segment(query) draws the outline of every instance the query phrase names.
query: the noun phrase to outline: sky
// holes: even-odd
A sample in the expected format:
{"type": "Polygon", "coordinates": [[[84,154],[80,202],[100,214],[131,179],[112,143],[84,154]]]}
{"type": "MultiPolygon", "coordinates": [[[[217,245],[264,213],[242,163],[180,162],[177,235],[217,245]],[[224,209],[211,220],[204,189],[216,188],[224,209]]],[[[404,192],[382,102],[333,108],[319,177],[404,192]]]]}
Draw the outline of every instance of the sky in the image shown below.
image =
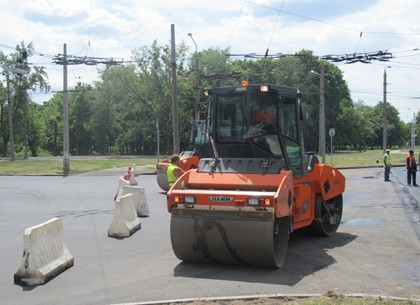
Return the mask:
{"type": "MultiPolygon", "coordinates": [[[[420,10],[420,1],[416,0],[233,0],[158,0],[16,0],[0,2],[0,50],[6,54],[12,53],[16,46],[23,41],[34,45],[35,55],[28,60],[32,63],[46,68],[52,92],[63,90],[63,67],[53,63],[53,56],[63,53],[63,44],[67,44],[67,54],[77,56],[110,57],[129,61],[132,50],[144,46],[150,46],[155,39],[161,45],[170,44],[172,23],[175,28],[175,43],[185,41],[190,48],[190,55],[195,51],[195,44],[187,33],[191,33],[199,51],[211,48],[229,49],[234,54],[264,54],[268,48],[270,54],[292,54],[303,49],[311,50],[315,56],[338,55],[384,51],[391,53],[393,57],[389,62],[373,61],[369,63],[334,63],[341,70],[348,85],[354,102],[361,100],[366,104],[372,106],[383,100],[384,71],[387,75],[387,101],[399,110],[401,121],[411,122],[414,113],[420,112],[420,24],[418,14],[420,10]]],[[[68,67],[68,84],[71,89],[77,82],[90,83],[98,79],[98,66],[77,65],[68,67]]],[[[50,99],[52,95],[35,92],[30,94],[34,101],[41,103],[50,99]]]]}

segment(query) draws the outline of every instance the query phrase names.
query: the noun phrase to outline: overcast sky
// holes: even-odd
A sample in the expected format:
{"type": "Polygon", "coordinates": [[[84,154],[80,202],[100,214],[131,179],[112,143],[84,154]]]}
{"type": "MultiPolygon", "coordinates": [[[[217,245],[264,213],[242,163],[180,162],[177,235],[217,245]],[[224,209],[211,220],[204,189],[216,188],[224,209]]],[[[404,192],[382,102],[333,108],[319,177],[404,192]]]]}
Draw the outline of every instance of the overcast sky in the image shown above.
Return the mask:
{"type": "MultiPolygon", "coordinates": [[[[191,53],[195,51],[195,46],[187,33],[192,33],[199,50],[211,47],[230,48],[232,53],[251,53],[264,54],[267,48],[270,54],[292,54],[303,49],[311,50],[317,56],[388,51],[395,56],[388,62],[373,61],[369,64],[357,63],[352,64],[336,63],[343,72],[354,101],[362,100],[372,106],[383,100],[383,74],[386,69],[388,88],[387,101],[397,108],[403,121],[410,122],[414,112],[420,111],[420,50],[420,24],[419,19],[420,1],[416,0],[215,0],[208,1],[194,0],[14,0],[0,2],[0,50],[7,54],[13,52],[14,47],[22,41],[33,42],[37,55],[29,59],[35,64],[45,66],[53,91],[62,90],[62,67],[52,63],[52,56],[63,53],[63,44],[67,43],[67,53],[71,55],[120,58],[130,60],[131,50],[145,45],[149,47],[155,39],[160,44],[169,44],[171,23],[175,25],[176,44],[183,40],[190,45],[191,53]]],[[[70,88],[78,81],[90,83],[97,78],[97,66],[69,66],[68,80],[70,88]]],[[[52,95],[30,94],[34,100],[40,103],[49,99],[52,95]]]]}

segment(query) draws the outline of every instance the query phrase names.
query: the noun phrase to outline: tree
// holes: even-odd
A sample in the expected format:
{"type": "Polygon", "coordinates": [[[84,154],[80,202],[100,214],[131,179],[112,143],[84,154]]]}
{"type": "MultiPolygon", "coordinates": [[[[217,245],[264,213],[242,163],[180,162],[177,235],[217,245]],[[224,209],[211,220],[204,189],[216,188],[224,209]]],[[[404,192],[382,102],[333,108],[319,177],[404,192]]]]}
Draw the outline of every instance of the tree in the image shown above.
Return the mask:
{"type": "Polygon", "coordinates": [[[93,114],[92,106],[94,98],[94,94],[92,90],[92,86],[84,84],[78,83],[76,87],[69,95],[69,125],[70,151],[76,155],[88,155],[92,153],[93,140],[88,130],[90,119],[93,114]]]}
{"type": "MultiPolygon", "coordinates": [[[[173,149],[172,132],[172,123],[173,119],[172,115],[171,78],[171,50],[169,45],[161,46],[155,40],[151,47],[144,46],[133,51],[133,59],[135,63],[135,70],[138,75],[138,84],[135,91],[143,107],[141,115],[148,119],[142,121],[144,133],[143,140],[150,144],[148,152],[153,147],[153,152],[155,145],[151,146],[153,142],[152,136],[155,132],[156,120],[158,120],[161,134],[161,138],[163,146],[162,153],[172,153],[173,149]]],[[[194,95],[187,98],[183,94],[180,89],[178,93],[180,147],[184,147],[189,141],[184,135],[189,134],[191,118],[193,117],[194,106],[194,95]]],[[[188,72],[183,68],[186,61],[186,54],[187,48],[183,41],[180,45],[176,46],[177,70],[178,86],[185,89],[185,80],[188,76],[188,72]]]]}
{"type": "Polygon", "coordinates": [[[39,113],[43,122],[43,131],[45,135],[45,139],[43,148],[48,151],[53,155],[56,156],[62,153],[63,143],[63,97],[61,93],[57,93],[47,102],[40,106],[39,113]]]}
{"type": "Polygon", "coordinates": [[[371,118],[372,107],[364,105],[363,101],[358,101],[354,107],[347,105],[343,105],[338,118],[337,119],[337,126],[341,132],[340,137],[334,142],[338,147],[345,148],[349,147],[350,148],[359,150],[363,150],[376,139],[376,135],[374,131],[374,125],[370,118],[371,118]]]}
{"type": "MultiPolygon", "coordinates": [[[[268,83],[296,87],[302,92],[302,105],[304,121],[304,140],[307,151],[318,151],[320,83],[319,73],[323,68],[325,75],[325,104],[326,132],[330,128],[336,128],[335,145],[340,148],[364,149],[382,147],[383,113],[382,102],[374,107],[366,106],[361,100],[355,103],[351,100],[348,87],[338,67],[314,56],[311,51],[303,50],[291,56],[274,59],[231,59],[228,49],[212,48],[195,53],[188,61],[186,44],[182,43],[176,47],[177,61],[177,82],[180,146],[181,150],[190,149],[190,136],[191,122],[195,117],[196,93],[195,79],[196,75],[195,56],[199,56],[200,89],[215,87],[239,85],[242,79],[252,83],[268,83]]],[[[132,51],[133,64],[121,66],[108,66],[100,72],[98,81],[91,85],[79,83],[69,94],[70,149],[72,154],[107,154],[111,153],[147,155],[156,153],[156,124],[158,120],[161,138],[160,145],[162,154],[171,154],[173,149],[172,136],[172,70],[170,45],[161,45],[155,40],[151,46],[142,46],[132,51]]],[[[17,151],[24,151],[24,133],[29,135],[31,154],[36,155],[43,148],[55,155],[61,153],[63,128],[62,107],[62,96],[60,92],[43,105],[33,105],[25,94],[24,88],[47,89],[42,69],[31,68],[31,74],[25,77],[14,75],[12,90],[14,113],[17,119],[16,131],[18,142],[17,151]],[[19,121],[27,118],[27,127],[19,121]]],[[[407,125],[400,122],[397,109],[389,105],[387,115],[388,144],[395,146],[403,145],[407,139],[407,125]]],[[[0,83],[1,106],[0,129],[2,152],[7,152],[8,135],[5,103],[7,91],[0,83]]],[[[205,105],[205,97],[200,95],[200,105],[205,105]]],[[[23,46],[19,46],[19,53],[23,59],[23,46]]],[[[15,60],[16,65],[25,63],[15,60]]]]}
{"type": "MultiPolygon", "coordinates": [[[[407,142],[407,135],[404,136],[404,130],[403,123],[400,119],[398,110],[388,102],[386,106],[387,136],[387,147],[401,146],[407,142]]],[[[382,142],[383,136],[384,102],[379,102],[373,109],[375,120],[374,119],[375,132],[377,136],[377,139],[375,143],[375,147],[382,147],[383,143],[382,142]]]]}
{"type": "Polygon", "coordinates": [[[46,140],[44,121],[41,118],[40,111],[41,113],[41,106],[35,103],[29,103],[28,116],[28,137],[30,141],[29,146],[31,156],[36,157],[38,156],[45,146],[46,140]]]}
{"type": "MultiPolygon", "coordinates": [[[[29,144],[36,145],[37,141],[33,141],[27,136],[30,134],[36,134],[36,130],[29,130],[29,125],[33,128],[37,128],[37,124],[29,124],[30,115],[29,112],[31,101],[27,93],[28,90],[37,90],[45,92],[49,91],[49,87],[47,79],[47,75],[43,67],[35,66],[29,66],[27,61],[33,54],[34,50],[32,42],[27,45],[22,41],[16,48],[16,52],[9,55],[0,54],[0,63],[9,70],[8,75],[10,82],[10,93],[12,105],[13,127],[14,135],[16,139],[16,150],[20,151],[23,150],[25,160],[28,156],[29,144]],[[10,69],[12,68],[16,71],[28,71],[27,75],[19,72],[15,73],[10,69]]],[[[10,139],[8,135],[9,128],[2,130],[1,136],[3,140],[2,155],[7,150],[5,146],[10,139]]],[[[7,118],[3,117],[0,120],[4,123],[7,118]]],[[[39,147],[34,147],[31,151],[37,151],[39,147]]],[[[4,110],[0,113],[4,116],[4,110]]],[[[2,104],[2,111],[4,108],[4,104],[2,104]]]]}

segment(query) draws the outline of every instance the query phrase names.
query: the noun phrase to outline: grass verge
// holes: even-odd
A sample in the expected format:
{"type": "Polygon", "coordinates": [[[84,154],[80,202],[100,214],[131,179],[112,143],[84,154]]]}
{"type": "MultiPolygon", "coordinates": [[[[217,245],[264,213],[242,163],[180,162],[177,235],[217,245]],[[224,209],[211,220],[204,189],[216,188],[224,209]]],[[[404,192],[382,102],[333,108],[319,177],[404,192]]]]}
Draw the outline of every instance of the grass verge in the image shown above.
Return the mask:
{"type": "MultiPolygon", "coordinates": [[[[63,175],[63,162],[62,158],[32,158],[27,160],[22,160],[8,161],[4,160],[0,162],[0,175],[63,175]]],[[[156,158],[152,157],[124,158],[114,157],[92,158],[77,159],[70,159],[70,175],[80,174],[85,172],[127,167],[134,164],[137,166],[145,166],[151,170],[155,169],[156,158]]]]}
{"type": "MultiPolygon", "coordinates": [[[[75,175],[91,171],[105,170],[116,168],[123,168],[134,164],[137,166],[144,166],[151,171],[155,170],[156,156],[135,157],[125,156],[101,156],[99,157],[71,157],[70,164],[70,175],[75,175]]],[[[0,175],[63,175],[63,162],[62,157],[52,157],[50,158],[31,158],[27,160],[14,160],[16,161],[4,160],[0,161],[0,175]]],[[[368,150],[366,151],[341,151],[335,152],[331,157],[330,153],[326,155],[326,163],[338,168],[353,167],[383,167],[383,155],[382,150],[368,150]]],[[[393,150],[391,153],[393,165],[404,165],[407,152],[407,150],[393,150]]],[[[321,156],[318,157],[321,162],[321,156]]]]}

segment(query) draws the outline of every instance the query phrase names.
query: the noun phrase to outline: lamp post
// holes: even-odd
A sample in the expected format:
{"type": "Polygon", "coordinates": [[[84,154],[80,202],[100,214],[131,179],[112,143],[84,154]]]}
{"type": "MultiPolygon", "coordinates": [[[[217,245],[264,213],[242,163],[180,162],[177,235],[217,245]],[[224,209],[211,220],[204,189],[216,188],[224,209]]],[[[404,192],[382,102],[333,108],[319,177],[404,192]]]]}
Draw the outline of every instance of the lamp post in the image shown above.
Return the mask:
{"type": "Polygon", "coordinates": [[[319,155],[320,153],[322,159],[322,163],[326,163],[325,148],[325,110],[325,77],[324,70],[321,66],[321,73],[318,73],[312,70],[310,71],[313,73],[319,76],[320,78],[320,93],[319,114],[319,155]]]}
{"type": "Polygon", "coordinates": [[[391,68],[391,66],[385,66],[384,68],[383,81],[383,151],[384,155],[387,148],[387,104],[386,106],[387,100],[387,77],[386,68],[391,68]]]}
{"type": "Polygon", "coordinates": [[[193,42],[195,46],[195,88],[196,92],[195,101],[195,119],[198,120],[200,119],[199,108],[199,102],[200,98],[199,91],[199,66],[198,49],[197,45],[194,39],[193,38],[192,33],[188,33],[188,35],[191,39],[193,42]]]}

